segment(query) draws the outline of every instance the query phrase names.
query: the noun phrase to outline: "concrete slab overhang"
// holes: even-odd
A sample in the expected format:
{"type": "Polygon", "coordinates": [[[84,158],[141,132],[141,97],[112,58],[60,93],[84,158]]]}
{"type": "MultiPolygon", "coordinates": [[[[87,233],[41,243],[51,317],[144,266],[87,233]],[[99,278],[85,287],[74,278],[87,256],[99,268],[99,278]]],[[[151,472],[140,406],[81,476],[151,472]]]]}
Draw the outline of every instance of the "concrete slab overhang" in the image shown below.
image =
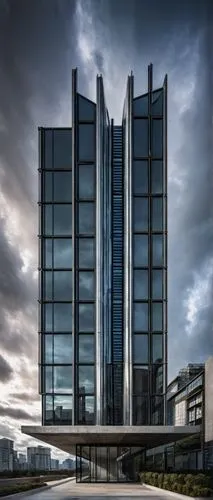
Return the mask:
{"type": "Polygon", "coordinates": [[[148,449],[180,440],[200,432],[200,426],[83,426],[21,426],[21,432],[48,444],[56,447],[65,452],[75,454],[75,445],[77,444],[86,447],[92,445],[117,446],[126,447],[145,447],[148,449]]]}

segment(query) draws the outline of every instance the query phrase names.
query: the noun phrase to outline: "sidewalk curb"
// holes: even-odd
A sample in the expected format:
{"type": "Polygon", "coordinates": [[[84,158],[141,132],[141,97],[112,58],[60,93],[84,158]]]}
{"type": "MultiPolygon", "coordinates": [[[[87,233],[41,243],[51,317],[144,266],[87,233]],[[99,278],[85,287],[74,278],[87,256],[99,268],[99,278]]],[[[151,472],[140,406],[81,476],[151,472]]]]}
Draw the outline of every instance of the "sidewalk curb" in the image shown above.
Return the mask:
{"type": "Polygon", "coordinates": [[[140,483],[144,486],[154,491],[156,491],[161,492],[165,494],[169,494],[172,497],[181,500],[205,500],[205,498],[201,497],[193,497],[178,493],[168,490],[167,490],[150,485],[146,483],[140,483]]]}
{"type": "Polygon", "coordinates": [[[49,484],[40,488],[31,489],[23,491],[24,492],[15,493],[7,495],[0,497],[0,499],[16,499],[24,497],[25,494],[31,495],[45,491],[56,486],[58,486],[67,482],[72,481],[76,479],[74,476],[74,478],[72,477],[73,478],[68,478],[61,480],[54,484],[49,484]]]}

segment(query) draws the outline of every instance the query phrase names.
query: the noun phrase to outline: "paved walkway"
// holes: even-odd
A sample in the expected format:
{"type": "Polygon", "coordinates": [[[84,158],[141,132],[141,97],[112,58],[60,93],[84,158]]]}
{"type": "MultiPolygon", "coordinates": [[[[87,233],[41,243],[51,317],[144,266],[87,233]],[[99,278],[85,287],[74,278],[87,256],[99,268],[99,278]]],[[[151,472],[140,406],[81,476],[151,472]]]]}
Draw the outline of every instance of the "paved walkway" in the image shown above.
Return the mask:
{"type": "MultiPolygon", "coordinates": [[[[21,497],[24,500],[77,500],[83,497],[87,498],[89,500],[95,499],[96,500],[103,500],[106,498],[112,500],[116,497],[119,500],[129,500],[140,497],[144,500],[158,500],[160,499],[171,500],[171,496],[165,492],[159,493],[149,490],[149,489],[138,484],[96,484],[76,483],[72,481],[69,481],[65,483],[46,490],[46,491],[35,493],[35,490],[32,494],[28,492],[21,497]]],[[[17,498],[14,495],[14,500],[17,498]]]]}

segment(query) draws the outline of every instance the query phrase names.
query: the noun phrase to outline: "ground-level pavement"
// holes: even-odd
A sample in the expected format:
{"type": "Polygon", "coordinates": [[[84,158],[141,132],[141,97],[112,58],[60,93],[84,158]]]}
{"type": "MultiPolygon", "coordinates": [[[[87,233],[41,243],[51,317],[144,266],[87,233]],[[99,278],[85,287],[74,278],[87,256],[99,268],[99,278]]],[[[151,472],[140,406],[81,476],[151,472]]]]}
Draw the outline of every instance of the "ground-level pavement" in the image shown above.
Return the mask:
{"type": "MultiPolygon", "coordinates": [[[[112,500],[116,497],[119,500],[130,500],[136,497],[145,500],[156,500],[163,499],[167,500],[172,499],[168,492],[159,492],[153,491],[139,484],[120,484],[98,483],[94,484],[82,483],[77,483],[73,481],[70,481],[50,488],[45,491],[35,492],[27,492],[21,495],[22,500],[77,500],[83,497],[89,500],[95,499],[96,500],[103,500],[106,498],[112,500]]],[[[13,498],[16,500],[16,494],[13,498]]]]}

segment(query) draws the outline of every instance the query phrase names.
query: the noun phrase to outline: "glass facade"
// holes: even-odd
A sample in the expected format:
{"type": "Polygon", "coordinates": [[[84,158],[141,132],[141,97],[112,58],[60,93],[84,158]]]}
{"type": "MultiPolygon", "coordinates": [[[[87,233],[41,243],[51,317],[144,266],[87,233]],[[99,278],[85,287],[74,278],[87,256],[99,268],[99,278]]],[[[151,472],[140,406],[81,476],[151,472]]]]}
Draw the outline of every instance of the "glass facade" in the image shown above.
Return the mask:
{"type": "Polygon", "coordinates": [[[40,392],[42,396],[42,425],[165,425],[167,370],[167,146],[166,115],[167,79],[161,89],[152,90],[152,66],[148,67],[148,93],[134,97],[134,75],[128,77],[122,124],[118,127],[109,117],[105,102],[102,76],[97,77],[97,104],[77,92],[77,71],[73,70],[72,111],[72,128],[39,128],[39,296],[40,392]]]}

